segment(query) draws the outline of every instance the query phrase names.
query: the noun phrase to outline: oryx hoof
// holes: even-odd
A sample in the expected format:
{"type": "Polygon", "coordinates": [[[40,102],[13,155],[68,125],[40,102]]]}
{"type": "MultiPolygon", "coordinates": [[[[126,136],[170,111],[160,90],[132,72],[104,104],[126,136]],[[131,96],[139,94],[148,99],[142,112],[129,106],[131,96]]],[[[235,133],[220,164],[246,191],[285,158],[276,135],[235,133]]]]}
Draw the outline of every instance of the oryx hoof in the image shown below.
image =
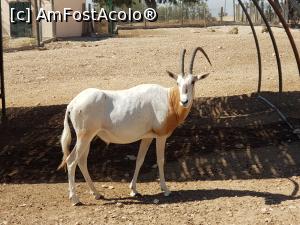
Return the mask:
{"type": "Polygon", "coordinates": [[[71,196],[69,198],[71,201],[73,206],[78,206],[83,205],[80,201],[78,197],[75,195],[71,196]]]}
{"type": "Polygon", "coordinates": [[[95,200],[99,200],[104,199],[104,196],[100,194],[94,194],[94,196],[95,200]]]}
{"type": "Polygon", "coordinates": [[[85,205],[81,202],[79,201],[75,203],[73,203],[73,206],[81,206],[85,205]]]}
{"type": "Polygon", "coordinates": [[[171,191],[164,191],[163,193],[165,197],[167,197],[171,195],[171,191]]]}
{"type": "Polygon", "coordinates": [[[139,193],[137,192],[133,192],[133,190],[130,194],[131,197],[141,197],[143,196],[139,193]]]}

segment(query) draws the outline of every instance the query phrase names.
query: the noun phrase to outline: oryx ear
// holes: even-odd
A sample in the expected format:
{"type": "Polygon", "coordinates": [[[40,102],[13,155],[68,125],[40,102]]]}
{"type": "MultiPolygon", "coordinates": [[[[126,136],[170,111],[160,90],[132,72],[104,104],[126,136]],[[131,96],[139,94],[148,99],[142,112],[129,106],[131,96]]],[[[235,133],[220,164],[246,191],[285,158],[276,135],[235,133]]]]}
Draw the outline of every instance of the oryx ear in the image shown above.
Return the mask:
{"type": "Polygon", "coordinates": [[[197,81],[204,79],[208,77],[210,73],[205,73],[207,74],[199,75],[195,76],[197,81]]]}
{"type": "Polygon", "coordinates": [[[178,76],[175,74],[167,70],[166,72],[167,72],[170,77],[176,80],[177,80],[178,76]]]}

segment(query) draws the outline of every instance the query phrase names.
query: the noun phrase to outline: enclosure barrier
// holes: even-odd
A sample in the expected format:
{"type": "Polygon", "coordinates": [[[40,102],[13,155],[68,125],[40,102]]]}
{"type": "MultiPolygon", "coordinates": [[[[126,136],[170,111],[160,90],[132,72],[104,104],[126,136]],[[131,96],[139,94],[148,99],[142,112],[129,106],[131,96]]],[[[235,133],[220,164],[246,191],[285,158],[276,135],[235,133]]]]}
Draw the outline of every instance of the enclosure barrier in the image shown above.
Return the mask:
{"type": "MultiPolygon", "coordinates": [[[[300,134],[296,132],[295,127],[289,122],[284,114],[271,102],[266,98],[260,95],[261,90],[262,70],[261,53],[259,44],[252,20],[245,6],[242,1],[243,0],[238,0],[238,1],[242,8],[249,22],[255,41],[257,51],[258,65],[259,69],[258,82],[258,88],[257,92],[259,100],[273,109],[288,126],[298,137],[300,140],[300,134]]],[[[275,38],[272,29],[259,4],[257,0],[252,0],[255,6],[259,12],[265,23],[272,41],[273,47],[275,52],[278,70],[279,93],[281,93],[283,87],[281,62],[279,52],[275,38]]],[[[298,51],[294,40],[292,36],[288,26],[284,18],[274,2],[274,0],[268,0],[268,1],[274,10],[281,22],[289,39],[292,49],[293,49],[295,58],[297,63],[299,74],[300,76],[300,61],[298,51]]]]}
{"type": "Polygon", "coordinates": [[[300,59],[298,51],[294,40],[287,23],[286,22],[280,10],[276,5],[274,1],[275,0],[268,0],[273,9],[277,15],[281,23],[285,30],[289,39],[290,43],[294,53],[298,68],[299,75],[300,77],[300,59]]]}
{"type": "Polygon", "coordinates": [[[277,45],[276,40],[274,36],[273,32],[269,23],[262,9],[257,1],[258,0],[252,0],[255,6],[258,10],[268,30],[268,32],[270,36],[273,46],[276,58],[278,70],[278,78],[279,92],[281,93],[283,88],[282,77],[282,70],[281,61],[278,48],[277,45]]]}
{"type": "Polygon", "coordinates": [[[253,34],[255,41],[257,52],[258,64],[259,72],[258,81],[258,85],[257,92],[259,93],[261,90],[262,72],[262,65],[261,54],[260,47],[256,31],[255,30],[252,20],[242,0],[238,0],[239,4],[241,5],[242,9],[244,12],[247,18],[253,34]]]}

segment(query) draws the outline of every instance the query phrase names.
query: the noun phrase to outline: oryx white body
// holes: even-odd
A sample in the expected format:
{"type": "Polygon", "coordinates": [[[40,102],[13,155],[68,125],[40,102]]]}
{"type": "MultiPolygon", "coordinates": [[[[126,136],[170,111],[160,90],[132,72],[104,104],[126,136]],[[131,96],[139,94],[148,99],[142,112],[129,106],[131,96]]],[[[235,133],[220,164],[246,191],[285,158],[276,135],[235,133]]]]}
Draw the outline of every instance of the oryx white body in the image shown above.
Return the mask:
{"type": "Polygon", "coordinates": [[[168,113],[168,89],[157,85],[147,84],[149,85],[140,85],[130,89],[118,91],[106,91],[95,89],[88,89],[82,92],[72,100],[67,109],[70,113],[70,117],[73,124],[77,125],[77,121],[82,121],[75,129],[81,130],[84,129],[89,129],[94,135],[98,135],[101,139],[107,143],[127,144],[146,138],[154,138],[158,136],[152,131],[160,128],[163,124],[168,113]]]}
{"type": "MultiPolygon", "coordinates": [[[[157,162],[159,170],[160,184],[162,190],[167,197],[170,193],[165,183],[163,165],[164,167],[164,156],[166,139],[169,137],[177,126],[184,121],[188,114],[192,105],[194,94],[194,83],[198,80],[205,78],[207,75],[197,77],[190,74],[186,76],[181,75],[177,76],[168,71],[170,76],[177,80],[178,86],[171,88],[166,88],[159,85],[151,84],[140,85],[127,90],[113,91],[107,91],[95,89],[89,89],[85,90],[75,97],[70,103],[67,108],[64,123],[64,129],[61,140],[64,156],[61,168],[67,163],[69,183],[69,196],[74,205],[78,205],[80,202],[75,192],[75,169],[78,164],[86,181],[96,199],[103,197],[98,193],[93,184],[87,169],[87,159],[89,151],[90,143],[95,136],[97,136],[107,143],[126,144],[141,140],[140,148],[138,153],[134,175],[130,185],[132,197],[137,195],[136,184],[137,179],[140,168],[143,163],[146,153],[153,139],[156,138],[156,146],[157,162]],[[68,120],[69,118],[76,133],[77,143],[70,154],[69,147],[71,140],[71,134],[68,120]]],[[[194,59],[197,49],[196,48],[193,58],[194,59]]],[[[184,60],[185,49],[182,57],[184,60]]]]}

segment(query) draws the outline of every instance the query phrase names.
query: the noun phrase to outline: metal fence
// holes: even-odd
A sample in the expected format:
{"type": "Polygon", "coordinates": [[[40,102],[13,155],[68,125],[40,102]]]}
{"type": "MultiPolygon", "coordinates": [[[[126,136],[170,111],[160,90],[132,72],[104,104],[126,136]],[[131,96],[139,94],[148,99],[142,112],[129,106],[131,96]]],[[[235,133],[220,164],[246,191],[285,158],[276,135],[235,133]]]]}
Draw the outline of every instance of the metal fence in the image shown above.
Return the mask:
{"type": "MultiPolygon", "coordinates": [[[[206,1],[199,1],[192,3],[193,2],[178,1],[176,4],[167,2],[167,3],[157,5],[158,20],[155,22],[133,23],[117,23],[122,28],[127,29],[136,27],[140,28],[159,27],[172,27],[197,26],[201,27],[217,25],[225,25],[229,23],[234,24],[248,24],[248,20],[245,14],[237,0],[224,0],[222,1],[208,0],[206,1]]],[[[283,0],[278,3],[278,7],[286,21],[293,27],[298,25],[300,21],[300,0],[283,0]]],[[[267,19],[270,24],[276,26],[281,25],[278,17],[273,8],[267,0],[256,0],[257,4],[259,4],[267,19]]],[[[259,25],[264,23],[263,19],[252,1],[244,0],[243,2],[247,11],[255,25],[259,25]]],[[[128,6],[134,9],[142,11],[148,6],[143,3],[140,4],[128,6]]],[[[116,7],[119,11],[121,8],[116,7]]]]}
{"type": "MultiPolygon", "coordinates": [[[[158,15],[158,19],[154,22],[131,23],[117,23],[120,27],[125,29],[127,28],[142,27],[146,28],[157,27],[173,27],[196,26],[207,26],[215,24],[218,19],[211,14],[211,10],[206,1],[199,1],[194,3],[190,2],[184,2],[170,3],[158,4],[156,10],[158,15]]],[[[143,12],[147,8],[147,4],[140,3],[142,4],[128,6],[134,10],[138,10],[143,12]]],[[[118,11],[120,8],[117,8],[118,11]]]]}
{"type": "MultiPolygon", "coordinates": [[[[265,15],[269,23],[273,25],[279,25],[280,21],[277,14],[275,13],[273,8],[272,7],[268,2],[269,1],[257,1],[265,15]]],[[[256,24],[261,24],[264,22],[257,8],[253,2],[254,1],[250,1],[245,3],[245,7],[250,16],[253,23],[256,24]]],[[[248,23],[248,20],[240,4],[235,4],[235,14],[234,19],[236,22],[247,23],[248,23]]],[[[288,1],[283,2],[283,1],[276,7],[280,8],[280,10],[282,14],[286,21],[289,21],[289,6],[288,1]]]]}

